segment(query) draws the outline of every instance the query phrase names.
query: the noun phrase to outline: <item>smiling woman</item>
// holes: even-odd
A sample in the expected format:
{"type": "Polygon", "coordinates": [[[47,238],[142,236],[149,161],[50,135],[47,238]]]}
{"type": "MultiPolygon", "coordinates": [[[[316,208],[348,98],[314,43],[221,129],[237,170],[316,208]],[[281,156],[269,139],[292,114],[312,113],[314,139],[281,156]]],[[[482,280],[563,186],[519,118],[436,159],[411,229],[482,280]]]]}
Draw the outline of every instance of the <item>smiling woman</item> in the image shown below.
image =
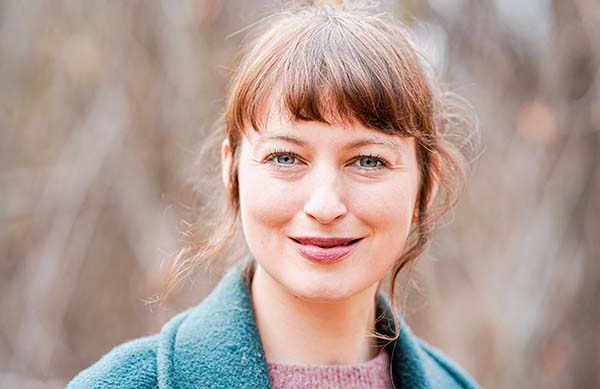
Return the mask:
{"type": "MultiPolygon", "coordinates": [[[[283,287],[291,297],[308,301],[352,304],[364,294],[373,297],[378,284],[402,253],[411,227],[419,186],[419,171],[413,138],[401,138],[364,127],[358,123],[347,125],[328,124],[311,121],[293,123],[286,117],[274,111],[259,133],[251,132],[241,142],[238,169],[240,215],[244,234],[250,250],[258,262],[253,288],[283,287]]],[[[223,146],[225,177],[230,177],[231,149],[227,140],[223,146]]]]}
{"type": "Polygon", "coordinates": [[[159,334],[120,346],[73,380],[70,387],[373,387],[447,388],[476,386],[470,377],[441,353],[414,336],[396,312],[394,293],[398,272],[424,253],[435,221],[456,203],[464,178],[464,163],[459,152],[446,139],[450,122],[445,115],[443,99],[425,73],[422,62],[404,27],[390,16],[371,7],[338,3],[304,7],[267,18],[235,73],[219,134],[221,138],[222,177],[228,197],[217,225],[208,240],[197,239],[175,259],[170,287],[175,286],[193,267],[210,262],[233,237],[239,225],[251,255],[231,269],[213,293],[199,305],[171,320],[159,334]],[[389,298],[379,288],[386,275],[390,275],[389,298]]]}

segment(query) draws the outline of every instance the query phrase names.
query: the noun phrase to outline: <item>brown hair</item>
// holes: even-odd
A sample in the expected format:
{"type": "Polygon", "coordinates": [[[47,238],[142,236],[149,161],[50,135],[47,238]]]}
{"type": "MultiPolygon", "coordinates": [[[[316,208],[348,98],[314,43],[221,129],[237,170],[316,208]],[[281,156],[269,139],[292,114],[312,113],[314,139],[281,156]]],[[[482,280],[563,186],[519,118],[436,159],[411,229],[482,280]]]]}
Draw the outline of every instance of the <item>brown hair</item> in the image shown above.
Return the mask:
{"type": "MultiPolygon", "coordinates": [[[[447,95],[442,94],[426,71],[425,62],[413,45],[408,30],[388,14],[376,12],[375,8],[358,3],[340,4],[332,5],[315,5],[277,14],[264,21],[258,30],[259,34],[249,46],[234,74],[224,114],[212,139],[221,141],[225,135],[230,143],[233,160],[227,193],[227,202],[215,216],[219,219],[207,239],[198,238],[199,228],[193,225],[187,233],[188,245],[176,255],[167,288],[168,293],[197,265],[211,262],[235,235],[239,221],[239,201],[237,168],[240,141],[247,130],[259,131],[271,108],[286,112],[292,121],[316,121],[329,124],[357,122],[368,128],[394,135],[415,137],[420,175],[420,186],[416,208],[416,219],[405,250],[392,269],[389,288],[393,307],[396,278],[406,265],[415,261],[426,249],[435,222],[456,204],[465,180],[465,162],[460,145],[450,142],[449,131],[457,127],[469,128],[447,105],[447,95]],[[439,185],[438,197],[431,206],[434,183],[439,185]],[[278,101],[280,106],[268,107],[270,101],[278,101]]],[[[203,217],[200,221],[205,225],[207,219],[203,217]]]]}

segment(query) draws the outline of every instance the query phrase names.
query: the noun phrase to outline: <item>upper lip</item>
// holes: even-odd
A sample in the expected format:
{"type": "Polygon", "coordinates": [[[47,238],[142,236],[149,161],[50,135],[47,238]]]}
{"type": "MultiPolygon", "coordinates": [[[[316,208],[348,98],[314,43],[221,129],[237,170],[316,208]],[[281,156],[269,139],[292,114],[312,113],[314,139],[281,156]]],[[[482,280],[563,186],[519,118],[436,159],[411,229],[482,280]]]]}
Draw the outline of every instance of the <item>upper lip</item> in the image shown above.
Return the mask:
{"type": "Polygon", "coordinates": [[[362,238],[348,237],[292,237],[293,240],[301,244],[307,245],[311,245],[323,247],[332,247],[349,243],[358,240],[362,238]]]}

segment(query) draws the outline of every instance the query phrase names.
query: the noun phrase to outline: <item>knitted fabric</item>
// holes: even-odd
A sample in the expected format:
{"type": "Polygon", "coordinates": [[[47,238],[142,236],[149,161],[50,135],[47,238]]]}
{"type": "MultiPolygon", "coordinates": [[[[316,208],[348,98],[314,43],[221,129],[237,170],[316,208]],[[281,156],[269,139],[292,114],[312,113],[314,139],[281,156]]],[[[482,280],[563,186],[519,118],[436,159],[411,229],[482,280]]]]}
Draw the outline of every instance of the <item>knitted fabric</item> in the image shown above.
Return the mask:
{"type": "Polygon", "coordinates": [[[393,389],[390,372],[390,361],[388,352],[381,352],[378,356],[364,363],[344,365],[297,365],[273,363],[268,363],[269,373],[273,389],[312,388],[338,388],[357,389],[361,388],[382,389],[393,389]]]}

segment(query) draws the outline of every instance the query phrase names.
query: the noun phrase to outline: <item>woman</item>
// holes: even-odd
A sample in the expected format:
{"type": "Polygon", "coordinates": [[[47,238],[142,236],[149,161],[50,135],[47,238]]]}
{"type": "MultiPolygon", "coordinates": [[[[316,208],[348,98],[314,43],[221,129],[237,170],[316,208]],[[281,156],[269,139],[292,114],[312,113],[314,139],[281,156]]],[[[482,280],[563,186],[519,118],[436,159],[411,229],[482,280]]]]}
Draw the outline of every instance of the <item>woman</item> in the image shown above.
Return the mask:
{"type": "Polygon", "coordinates": [[[251,256],[233,267],[204,302],[170,320],[158,334],[121,345],[74,379],[69,387],[253,387],[281,387],[471,388],[477,385],[444,355],[415,337],[395,313],[394,287],[397,274],[425,250],[434,222],[454,204],[464,176],[461,155],[443,139],[446,123],[441,102],[426,74],[404,28],[390,17],[367,7],[344,5],[313,5],[267,19],[264,29],[247,52],[234,76],[224,116],[224,140],[221,145],[222,175],[229,199],[223,215],[207,242],[192,245],[177,258],[172,285],[195,265],[212,259],[231,238],[240,223],[251,256]],[[390,276],[390,303],[379,287],[386,275],[390,276]]]}

